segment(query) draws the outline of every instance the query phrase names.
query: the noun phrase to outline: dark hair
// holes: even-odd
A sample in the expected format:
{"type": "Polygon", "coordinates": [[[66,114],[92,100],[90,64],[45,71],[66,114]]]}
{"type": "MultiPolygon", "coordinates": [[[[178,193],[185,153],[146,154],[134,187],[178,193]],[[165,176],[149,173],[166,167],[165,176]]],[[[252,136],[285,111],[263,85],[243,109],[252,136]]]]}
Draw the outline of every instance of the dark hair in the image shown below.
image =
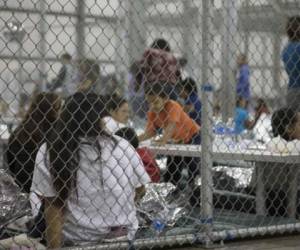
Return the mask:
{"type": "Polygon", "coordinates": [[[260,98],[258,99],[257,100],[255,110],[257,111],[263,108],[269,109],[268,108],[268,106],[264,99],[260,98]]]}
{"type": "Polygon", "coordinates": [[[145,89],[145,94],[148,95],[154,96],[158,96],[162,98],[164,98],[164,99],[169,97],[167,92],[166,88],[165,88],[163,83],[155,83],[149,87],[145,89]]]}
{"type": "Polygon", "coordinates": [[[124,128],[119,129],[115,134],[127,140],[135,149],[138,148],[139,144],[138,136],[134,130],[134,129],[128,127],[124,127],[124,128]]]}
{"type": "MultiPolygon", "coordinates": [[[[36,95],[33,99],[23,121],[21,125],[23,129],[28,134],[33,138],[36,143],[39,143],[47,136],[56,120],[57,116],[58,109],[60,108],[61,98],[56,94],[43,92],[36,95]],[[59,104],[56,110],[55,106],[56,104],[59,104]]],[[[21,140],[23,138],[18,138],[21,140]]]]}
{"type": "Polygon", "coordinates": [[[238,106],[240,106],[240,102],[243,100],[245,100],[246,104],[247,107],[249,103],[249,101],[247,99],[240,95],[239,94],[236,98],[236,106],[240,107],[238,106]]]}
{"type": "Polygon", "coordinates": [[[287,23],[286,30],[287,35],[290,41],[300,41],[300,16],[293,16],[289,18],[287,23]]]}
{"type": "Polygon", "coordinates": [[[73,188],[76,188],[77,171],[79,167],[80,158],[79,149],[82,138],[86,138],[93,145],[100,150],[99,154],[101,154],[101,150],[100,146],[97,142],[97,136],[102,135],[113,138],[102,129],[101,120],[105,113],[105,104],[99,96],[94,94],[77,93],[67,99],[51,137],[50,145],[48,146],[50,155],[50,169],[53,180],[54,187],[57,192],[57,196],[54,202],[55,206],[64,206],[73,188]]]}
{"type": "Polygon", "coordinates": [[[93,84],[95,82],[99,79],[100,73],[100,69],[99,65],[95,60],[91,59],[81,59],[79,62],[79,67],[81,72],[84,76],[85,80],[91,80],[93,84]]]}
{"type": "Polygon", "coordinates": [[[185,91],[189,94],[194,93],[192,92],[197,93],[198,93],[197,86],[195,80],[192,78],[185,78],[181,83],[182,89],[185,91]]]}
{"type": "Polygon", "coordinates": [[[110,111],[115,111],[119,109],[123,104],[127,103],[129,102],[125,99],[116,94],[114,94],[110,96],[107,106],[107,110],[110,111]]]}
{"type": "Polygon", "coordinates": [[[72,59],[72,56],[70,54],[66,53],[65,53],[61,55],[61,59],[70,60],[72,59]]]}
{"type": "Polygon", "coordinates": [[[171,51],[169,43],[164,39],[162,38],[157,38],[159,39],[155,39],[153,43],[151,44],[151,48],[156,49],[164,50],[165,51],[169,52],[171,51]]]}
{"type": "Polygon", "coordinates": [[[271,122],[273,134],[276,138],[276,136],[280,136],[287,141],[293,140],[293,139],[289,134],[288,129],[295,125],[297,121],[297,112],[294,110],[290,108],[283,108],[274,112],[272,116],[271,122]]]}

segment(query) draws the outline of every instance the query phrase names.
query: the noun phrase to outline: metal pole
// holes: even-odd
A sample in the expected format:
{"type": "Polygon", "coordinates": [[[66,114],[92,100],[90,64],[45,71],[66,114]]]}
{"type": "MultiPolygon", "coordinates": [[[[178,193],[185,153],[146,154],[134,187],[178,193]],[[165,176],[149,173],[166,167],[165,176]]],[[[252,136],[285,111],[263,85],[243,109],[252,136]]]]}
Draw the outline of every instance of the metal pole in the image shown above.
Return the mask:
{"type": "Polygon", "coordinates": [[[203,65],[202,74],[202,83],[204,83],[202,89],[202,118],[201,135],[202,137],[201,152],[201,216],[205,222],[205,234],[206,232],[205,244],[210,246],[211,241],[213,210],[213,196],[212,167],[212,118],[213,114],[212,110],[213,96],[213,87],[209,83],[211,79],[212,67],[212,29],[212,1],[202,0],[203,7],[202,20],[202,60],[203,65]]]}
{"type": "MultiPolygon", "coordinates": [[[[254,237],[269,234],[271,235],[277,233],[289,232],[293,232],[300,231],[300,223],[292,223],[284,225],[271,225],[259,227],[255,227],[239,229],[227,230],[212,233],[212,241],[229,240],[233,240],[247,237],[248,236],[254,237]]],[[[150,248],[166,246],[172,246],[176,244],[176,243],[181,245],[186,244],[193,244],[204,243],[205,237],[202,232],[197,234],[190,234],[171,236],[166,236],[158,238],[137,239],[133,244],[136,248],[140,248],[145,247],[150,248]]],[[[101,245],[87,246],[79,247],[81,246],[64,248],[66,250],[83,250],[120,249],[128,249],[128,242],[114,242],[112,243],[102,243],[101,245]]]]}
{"type": "Polygon", "coordinates": [[[46,59],[45,61],[46,55],[46,32],[47,28],[45,18],[46,7],[45,0],[41,0],[39,1],[40,15],[40,21],[38,26],[40,37],[39,45],[38,47],[40,55],[41,60],[40,61],[39,70],[40,86],[39,88],[43,91],[47,90],[46,89],[47,74],[46,73],[46,59]]]}
{"type": "MultiPolygon", "coordinates": [[[[191,1],[184,1],[183,4],[184,8],[184,12],[183,17],[184,17],[182,30],[183,34],[183,47],[184,55],[186,55],[186,60],[187,58],[188,63],[186,68],[189,75],[190,76],[195,77],[196,70],[197,71],[199,71],[197,66],[196,68],[191,67],[191,65],[195,65],[198,57],[196,53],[194,53],[193,48],[193,44],[194,40],[193,38],[194,34],[195,26],[194,26],[197,19],[195,18],[193,10],[191,6],[191,1]]],[[[200,80],[197,76],[200,74],[198,74],[195,79],[200,80]]],[[[200,89],[200,86],[198,86],[198,89],[200,89]]],[[[197,83],[199,82],[198,80],[197,83]]]]}
{"type": "Polygon", "coordinates": [[[130,64],[134,61],[140,58],[145,48],[146,44],[146,39],[145,41],[146,36],[145,17],[146,12],[145,7],[143,3],[143,1],[129,0],[128,1],[128,10],[127,15],[128,19],[127,22],[128,29],[127,27],[128,33],[128,42],[127,46],[128,48],[129,64],[130,64]]]}
{"type": "Polygon", "coordinates": [[[236,84],[234,72],[236,67],[235,59],[236,51],[236,46],[234,42],[234,37],[237,31],[237,15],[236,0],[228,0],[224,2],[224,24],[222,28],[222,34],[223,38],[222,47],[222,90],[223,88],[221,100],[222,105],[221,106],[222,118],[224,122],[227,122],[228,118],[232,117],[234,112],[235,104],[235,94],[236,84]]]}
{"type": "Polygon", "coordinates": [[[115,35],[116,38],[114,60],[115,58],[115,70],[117,79],[120,85],[118,86],[121,92],[124,96],[128,97],[128,91],[127,93],[128,87],[124,84],[126,77],[126,76],[129,66],[128,56],[126,52],[126,44],[123,42],[126,41],[127,35],[126,23],[125,23],[127,10],[126,9],[128,6],[125,1],[120,1],[118,7],[116,11],[118,19],[116,25],[114,25],[114,29],[115,35]]]}
{"type": "Polygon", "coordinates": [[[84,57],[85,55],[85,31],[84,27],[85,19],[85,1],[81,0],[77,0],[77,14],[76,33],[76,43],[77,57],[80,58],[84,57]]]}
{"type": "Polygon", "coordinates": [[[281,35],[277,33],[274,33],[273,36],[273,53],[272,57],[273,61],[273,66],[272,73],[274,89],[276,92],[276,99],[279,99],[279,106],[285,105],[284,104],[284,99],[282,93],[283,90],[280,85],[280,70],[281,72],[280,60],[281,46],[280,48],[281,42],[281,35]]]}

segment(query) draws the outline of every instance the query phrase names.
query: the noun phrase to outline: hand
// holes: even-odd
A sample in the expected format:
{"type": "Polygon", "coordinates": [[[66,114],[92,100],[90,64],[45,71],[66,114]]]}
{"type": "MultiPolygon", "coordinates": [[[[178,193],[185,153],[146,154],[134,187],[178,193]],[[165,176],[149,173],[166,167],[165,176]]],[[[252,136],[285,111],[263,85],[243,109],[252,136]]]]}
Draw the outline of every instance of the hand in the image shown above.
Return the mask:
{"type": "Polygon", "coordinates": [[[154,145],[159,146],[164,146],[166,143],[164,140],[160,139],[156,140],[153,141],[154,145]]]}

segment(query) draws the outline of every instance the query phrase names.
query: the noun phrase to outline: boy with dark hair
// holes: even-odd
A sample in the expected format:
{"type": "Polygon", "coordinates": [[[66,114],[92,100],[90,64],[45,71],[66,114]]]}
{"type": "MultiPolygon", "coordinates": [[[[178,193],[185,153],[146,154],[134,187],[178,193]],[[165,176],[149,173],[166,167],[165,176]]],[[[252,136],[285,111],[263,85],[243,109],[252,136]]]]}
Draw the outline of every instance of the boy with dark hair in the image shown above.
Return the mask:
{"type": "MultiPolygon", "coordinates": [[[[163,133],[161,138],[154,142],[159,145],[164,145],[169,142],[187,144],[193,144],[200,145],[201,141],[200,128],[184,111],[180,104],[174,101],[169,99],[163,87],[159,84],[154,84],[146,93],[146,98],[148,102],[150,110],[149,109],[146,128],[145,132],[138,137],[140,141],[146,140],[154,137],[157,133],[157,129],[162,129],[163,133]]],[[[189,181],[191,184],[198,173],[199,158],[175,156],[176,157],[168,157],[167,166],[167,170],[163,180],[172,182],[174,185],[178,186],[181,176],[182,169],[187,168],[189,175],[189,181]]]]}
{"type": "Polygon", "coordinates": [[[136,133],[135,133],[134,129],[128,127],[124,127],[124,128],[119,129],[115,134],[125,139],[134,147],[141,158],[144,165],[146,171],[151,179],[152,182],[157,183],[160,181],[160,170],[156,161],[153,155],[150,150],[145,147],[143,147],[139,148],[139,141],[136,133]]]}

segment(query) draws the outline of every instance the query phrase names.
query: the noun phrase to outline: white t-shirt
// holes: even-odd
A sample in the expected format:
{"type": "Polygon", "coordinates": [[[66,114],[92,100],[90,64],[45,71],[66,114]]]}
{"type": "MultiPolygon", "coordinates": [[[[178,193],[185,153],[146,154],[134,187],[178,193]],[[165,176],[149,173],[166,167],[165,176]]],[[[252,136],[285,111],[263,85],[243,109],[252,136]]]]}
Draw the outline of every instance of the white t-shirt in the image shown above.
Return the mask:
{"type": "Polygon", "coordinates": [[[115,134],[119,129],[126,127],[126,125],[122,123],[118,122],[113,118],[111,116],[107,116],[102,119],[102,120],[106,129],[107,132],[111,134],[115,134]]]}
{"type": "MultiPolygon", "coordinates": [[[[142,161],[131,145],[125,140],[117,136],[114,136],[117,142],[115,148],[111,139],[103,137],[99,137],[99,141],[101,148],[101,156],[99,159],[99,152],[93,146],[84,144],[80,145],[80,166],[77,173],[77,187],[76,191],[72,192],[67,203],[67,210],[63,232],[65,240],[79,243],[84,242],[100,241],[103,237],[103,234],[108,233],[110,227],[119,226],[125,226],[129,229],[128,238],[132,239],[138,227],[138,221],[136,215],[136,208],[134,203],[135,189],[151,181],[144,168],[142,161]]],[[[52,183],[52,179],[49,170],[49,163],[46,159],[46,145],[44,144],[40,149],[37,155],[35,168],[33,178],[32,191],[43,197],[54,197],[56,193],[52,183]]]]}

